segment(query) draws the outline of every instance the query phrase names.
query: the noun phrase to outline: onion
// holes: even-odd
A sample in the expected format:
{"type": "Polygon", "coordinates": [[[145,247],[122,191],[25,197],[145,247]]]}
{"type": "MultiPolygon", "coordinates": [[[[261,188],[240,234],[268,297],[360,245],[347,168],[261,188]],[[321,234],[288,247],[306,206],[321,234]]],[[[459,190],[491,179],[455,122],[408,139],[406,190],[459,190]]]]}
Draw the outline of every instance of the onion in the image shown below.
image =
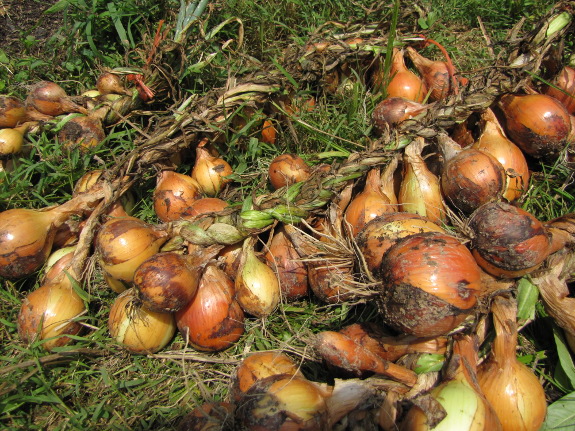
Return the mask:
{"type": "Polygon", "coordinates": [[[295,431],[304,430],[321,430],[326,429],[327,417],[327,410],[326,401],[322,392],[315,384],[302,377],[281,374],[267,377],[255,383],[239,401],[236,416],[239,424],[246,429],[268,431],[291,430],[295,431]]]}
{"type": "Polygon", "coordinates": [[[17,97],[0,95],[0,128],[12,128],[25,121],[26,117],[26,109],[24,103],[17,97]]]}
{"type": "Polygon", "coordinates": [[[266,260],[272,269],[276,270],[280,283],[280,287],[283,298],[289,302],[299,299],[307,295],[308,291],[308,282],[307,269],[305,264],[301,259],[293,244],[285,232],[285,228],[281,227],[274,232],[268,251],[265,255],[266,260]]]}
{"type": "Polygon", "coordinates": [[[403,175],[398,196],[398,201],[402,211],[414,213],[428,218],[435,223],[441,223],[446,220],[445,205],[442,198],[439,178],[430,171],[422,157],[422,151],[425,145],[424,138],[417,138],[405,148],[404,153],[403,175]]]}
{"type": "Polygon", "coordinates": [[[71,279],[64,273],[60,273],[60,275],[44,284],[36,290],[30,293],[24,298],[18,317],[18,332],[23,341],[30,343],[34,341],[42,341],[42,346],[48,350],[68,344],[71,340],[69,336],[78,334],[82,328],[81,324],[74,319],[85,313],[86,309],[83,301],[73,289],[71,279]]]}
{"type": "Polygon", "coordinates": [[[58,134],[58,139],[60,143],[64,148],[69,149],[79,148],[80,150],[85,151],[95,147],[102,142],[106,137],[106,135],[99,119],[91,116],[79,116],[73,118],[66,122],[58,134]]]}
{"type": "Polygon", "coordinates": [[[245,312],[257,317],[264,317],[272,313],[280,302],[281,293],[278,278],[273,270],[260,260],[255,254],[254,245],[255,239],[249,238],[245,240],[242,250],[242,255],[235,281],[236,297],[242,308],[245,312]]]}
{"type": "Polygon", "coordinates": [[[217,403],[205,403],[195,408],[191,412],[184,416],[178,425],[175,431],[219,431],[232,428],[234,408],[232,404],[225,402],[217,403]]]}
{"type": "Polygon", "coordinates": [[[73,102],[62,88],[56,83],[48,81],[42,81],[37,83],[31,88],[25,103],[30,107],[45,115],[56,116],[66,113],[78,112],[87,115],[88,113],[86,109],[73,102]]]}
{"type": "Polygon", "coordinates": [[[106,283],[110,288],[113,291],[117,293],[121,293],[128,289],[128,286],[123,282],[115,279],[111,276],[105,272],[103,272],[103,278],[106,283]]]}
{"type": "Polygon", "coordinates": [[[132,353],[147,354],[154,353],[164,348],[172,339],[176,330],[174,315],[170,313],[159,313],[148,310],[139,303],[135,289],[128,289],[116,298],[110,310],[108,324],[111,337],[132,353]]]}
{"type": "Polygon", "coordinates": [[[275,145],[277,133],[272,121],[268,119],[265,119],[262,126],[261,137],[261,141],[270,145],[275,145]]]}
{"type": "Polygon", "coordinates": [[[446,200],[462,212],[468,214],[472,212],[483,204],[501,198],[506,186],[506,176],[504,168],[495,157],[486,152],[471,148],[462,149],[446,136],[442,136],[440,142],[443,150],[446,155],[446,159],[441,176],[441,189],[446,200]]]}
{"type": "Polygon", "coordinates": [[[393,58],[390,73],[390,80],[386,90],[386,97],[400,97],[420,103],[427,97],[427,89],[425,84],[422,79],[406,67],[404,59],[404,51],[394,48],[393,53],[393,58]]]}
{"type": "Polygon", "coordinates": [[[218,259],[221,262],[223,271],[233,280],[235,280],[238,270],[241,259],[242,251],[242,241],[237,243],[226,246],[220,251],[218,259]]]}
{"type": "Polygon", "coordinates": [[[375,168],[369,171],[367,175],[365,186],[362,192],[352,199],[345,212],[344,220],[350,225],[351,234],[354,236],[371,220],[383,214],[397,211],[397,205],[391,201],[387,195],[383,193],[381,186],[382,186],[379,169],[375,168]]]}
{"type": "Polygon", "coordinates": [[[166,222],[177,220],[189,214],[191,205],[202,196],[202,189],[199,183],[190,176],[170,171],[164,170],[158,175],[156,187],[153,194],[154,209],[159,219],[166,222]]]}
{"type": "Polygon", "coordinates": [[[408,412],[400,427],[401,431],[497,431],[502,429],[501,424],[492,406],[485,398],[477,384],[476,377],[477,350],[476,341],[467,336],[456,339],[454,350],[443,382],[430,392],[432,399],[425,403],[413,406],[408,412]]]}
{"type": "Polygon", "coordinates": [[[276,190],[287,185],[291,185],[295,183],[307,180],[311,174],[311,170],[307,163],[300,157],[294,154],[284,154],[274,158],[269,166],[269,176],[272,187],[276,190]]]}
{"type": "Polygon", "coordinates": [[[231,166],[224,160],[219,157],[212,156],[209,151],[205,146],[208,140],[204,140],[196,147],[196,160],[191,173],[191,177],[196,180],[205,194],[211,197],[215,197],[225,185],[229,183],[232,179],[225,178],[233,173],[231,166]]]}
{"type": "Polygon", "coordinates": [[[258,381],[270,376],[282,374],[293,375],[304,377],[298,366],[289,356],[281,352],[271,351],[253,353],[246,357],[237,367],[232,380],[231,392],[233,400],[237,401],[258,381]]]}
{"type": "Polygon", "coordinates": [[[575,69],[569,66],[565,66],[559,73],[552,82],[552,85],[548,86],[545,91],[546,95],[553,97],[562,103],[570,114],[575,114],[575,69]]]}
{"type": "Polygon", "coordinates": [[[45,266],[43,270],[44,274],[42,278],[42,284],[46,284],[48,282],[52,280],[65,269],[67,268],[72,260],[75,251],[77,247],[75,246],[66,246],[68,247],[61,248],[51,253],[46,262],[45,266]]]}
{"type": "Polygon", "coordinates": [[[425,112],[429,109],[429,105],[425,105],[402,97],[389,97],[378,103],[372,114],[372,122],[378,134],[384,133],[387,127],[393,127],[408,119],[416,116],[421,113],[425,112]]]}
{"type": "Polygon", "coordinates": [[[426,86],[429,90],[431,100],[442,100],[449,96],[451,89],[451,80],[447,64],[442,61],[433,61],[423,56],[411,47],[407,47],[406,49],[409,56],[417,69],[421,75],[426,86]]]}
{"type": "Polygon", "coordinates": [[[20,152],[24,141],[24,134],[20,128],[4,128],[0,130],[0,159],[10,155],[15,154],[20,152]]]}
{"type": "Polygon", "coordinates": [[[406,237],[393,245],[383,257],[380,270],[385,288],[382,294],[382,298],[385,322],[401,332],[422,337],[428,337],[446,334],[462,322],[472,311],[481,290],[481,272],[470,251],[454,237],[441,233],[429,232],[406,237]]]}
{"type": "Polygon", "coordinates": [[[522,151],[511,141],[507,139],[498,121],[491,109],[487,109],[482,115],[483,130],[478,140],[474,143],[472,147],[478,150],[486,152],[495,157],[501,164],[505,170],[507,177],[506,185],[503,197],[510,201],[516,200],[526,191],[529,184],[530,175],[526,159],[522,151]]]}
{"type": "Polygon", "coordinates": [[[201,249],[195,255],[182,255],[177,252],[169,251],[154,254],[139,265],[134,274],[133,281],[143,305],[151,311],[162,312],[174,312],[183,308],[194,298],[199,284],[202,270],[208,261],[212,259],[216,252],[201,249]]]}
{"type": "Polygon", "coordinates": [[[136,218],[128,217],[124,218],[111,219],[104,223],[97,235],[95,243],[102,269],[115,279],[126,282],[132,282],[136,270],[140,264],[159,251],[160,246],[167,240],[167,234],[136,218]]]}
{"type": "Polygon", "coordinates": [[[103,72],[97,79],[96,83],[96,87],[99,93],[103,95],[108,94],[126,94],[131,95],[131,92],[127,91],[123,84],[122,79],[116,74],[109,72],[103,72]]]}
{"type": "Polygon", "coordinates": [[[378,276],[382,258],[390,247],[402,238],[418,233],[431,232],[438,232],[445,233],[445,230],[430,220],[416,214],[395,212],[382,215],[369,222],[359,233],[356,238],[358,246],[363,255],[369,270],[378,276]]]}
{"type": "Polygon", "coordinates": [[[234,297],[235,292],[233,282],[225,273],[214,264],[210,263],[206,267],[201,277],[195,296],[189,303],[176,313],[176,324],[185,341],[199,351],[220,351],[231,347],[244,334],[244,314],[241,307],[234,297]]]}
{"type": "Polygon", "coordinates": [[[550,96],[539,94],[518,95],[506,94],[500,99],[499,106],[503,113],[505,120],[504,126],[508,136],[516,144],[527,154],[537,158],[550,159],[556,159],[560,152],[566,148],[571,126],[570,116],[565,107],[556,99],[550,96]]]}
{"type": "Polygon", "coordinates": [[[198,215],[221,211],[228,207],[228,203],[222,199],[206,197],[198,199],[192,202],[189,208],[185,213],[185,216],[196,216],[198,215]]]}
{"type": "Polygon", "coordinates": [[[552,236],[542,223],[531,214],[524,210],[503,202],[493,202],[482,206],[476,212],[472,214],[469,225],[474,234],[472,245],[473,254],[482,269],[494,276],[512,278],[522,276],[535,270],[547,257],[553,251],[552,242],[552,236]]]}
{"type": "Polygon", "coordinates": [[[517,308],[514,300],[500,296],[496,296],[491,307],[496,336],[493,342],[491,354],[487,360],[482,363],[478,371],[478,382],[487,400],[491,403],[501,422],[503,431],[535,431],[539,430],[545,418],[547,409],[545,392],[539,380],[531,370],[516,358],[517,340],[517,326],[516,322],[517,308]]]}

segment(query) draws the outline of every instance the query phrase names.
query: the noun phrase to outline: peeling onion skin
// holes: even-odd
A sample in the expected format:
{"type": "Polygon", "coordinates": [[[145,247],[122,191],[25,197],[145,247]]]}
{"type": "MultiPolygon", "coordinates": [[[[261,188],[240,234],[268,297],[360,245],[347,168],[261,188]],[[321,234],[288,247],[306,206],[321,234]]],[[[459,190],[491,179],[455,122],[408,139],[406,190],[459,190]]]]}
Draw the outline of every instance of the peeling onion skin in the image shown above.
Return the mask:
{"type": "Polygon", "coordinates": [[[420,337],[427,337],[445,335],[461,323],[472,312],[481,290],[481,271],[468,249],[455,238],[442,233],[431,232],[409,236],[401,240],[389,249],[382,261],[380,270],[383,277],[382,306],[384,313],[384,321],[398,331],[420,337]]]}
{"type": "Polygon", "coordinates": [[[295,183],[307,180],[311,174],[311,169],[307,163],[302,158],[295,154],[283,154],[273,159],[269,166],[268,172],[271,185],[276,190],[287,185],[291,185],[295,183]]]}
{"type": "Polygon", "coordinates": [[[12,96],[0,96],[0,128],[12,128],[25,121],[26,115],[26,110],[24,102],[17,98],[12,96]]]}
{"type": "Polygon", "coordinates": [[[473,253],[480,266],[487,272],[495,276],[512,278],[524,275],[536,269],[547,257],[552,250],[552,237],[543,224],[532,215],[526,211],[504,202],[493,202],[482,206],[471,216],[469,226],[475,234],[472,244],[473,253]]]}
{"type": "Polygon", "coordinates": [[[569,114],[564,106],[556,99],[550,96],[539,94],[518,95],[506,94],[500,99],[499,106],[505,118],[504,124],[505,130],[512,141],[517,145],[527,154],[539,159],[554,160],[565,149],[571,129],[571,122],[569,114]]]}

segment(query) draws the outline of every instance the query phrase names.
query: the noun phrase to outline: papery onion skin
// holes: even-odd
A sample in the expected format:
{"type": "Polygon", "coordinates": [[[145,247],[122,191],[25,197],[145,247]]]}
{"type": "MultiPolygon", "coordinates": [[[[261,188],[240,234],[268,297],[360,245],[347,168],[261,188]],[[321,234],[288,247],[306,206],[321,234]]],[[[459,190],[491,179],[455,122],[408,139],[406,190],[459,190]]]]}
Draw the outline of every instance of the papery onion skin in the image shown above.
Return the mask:
{"type": "Polygon", "coordinates": [[[483,204],[495,200],[500,199],[505,190],[506,182],[505,170],[496,158],[489,154],[472,148],[468,148],[460,152],[446,162],[441,177],[441,188],[446,200],[462,212],[469,214],[483,204]]]}
{"type": "Polygon", "coordinates": [[[157,352],[165,347],[172,339],[176,330],[176,326],[173,313],[159,313],[148,310],[140,305],[134,288],[125,291],[118,296],[112,305],[109,315],[108,324],[111,337],[132,353],[141,354],[148,354],[157,352]]]}
{"type": "Polygon", "coordinates": [[[365,259],[368,269],[378,276],[382,259],[384,255],[390,247],[402,238],[418,233],[431,232],[446,232],[443,228],[426,218],[416,214],[401,212],[393,212],[377,217],[366,224],[356,237],[357,244],[365,259]]]}
{"type": "Polygon", "coordinates": [[[487,272],[495,276],[513,278],[529,273],[538,267],[547,257],[552,250],[552,241],[551,234],[546,230],[544,225],[531,214],[526,211],[504,202],[492,202],[481,207],[471,216],[469,226],[474,233],[475,237],[472,242],[472,251],[481,267],[487,272]]]}
{"type": "Polygon", "coordinates": [[[383,277],[383,285],[382,300],[385,322],[401,332],[421,337],[444,335],[461,323],[470,313],[475,305],[481,290],[481,272],[469,250],[454,237],[440,233],[430,232],[406,237],[391,247],[383,258],[380,270],[383,277]]]}
{"type": "Polygon", "coordinates": [[[546,94],[555,98],[562,103],[570,114],[575,114],[575,69],[569,66],[565,66],[555,78],[551,85],[546,88],[545,93],[546,94]]]}
{"type": "Polygon", "coordinates": [[[276,351],[266,351],[253,353],[246,357],[237,367],[232,380],[231,392],[233,400],[237,401],[258,381],[273,375],[278,375],[278,374],[303,376],[297,364],[288,356],[285,353],[276,351]]]}
{"type": "Polygon", "coordinates": [[[392,64],[390,71],[390,75],[391,79],[386,88],[386,97],[401,97],[420,103],[424,100],[427,95],[427,89],[425,84],[421,78],[407,68],[404,61],[404,53],[402,50],[394,49],[392,64]]]}
{"type": "Polygon", "coordinates": [[[177,220],[189,214],[190,208],[196,200],[202,198],[202,189],[196,180],[187,175],[171,171],[163,171],[158,175],[156,187],[153,194],[154,209],[159,219],[165,222],[177,220]]]}
{"type": "Polygon", "coordinates": [[[310,288],[316,297],[323,302],[331,304],[344,302],[354,297],[353,288],[353,269],[350,265],[346,266],[342,266],[337,262],[332,262],[328,259],[322,259],[321,261],[308,263],[308,279],[310,288]]]}
{"type": "Polygon", "coordinates": [[[327,406],[324,396],[316,385],[304,378],[291,375],[274,375],[258,381],[239,401],[236,416],[241,425],[252,431],[303,431],[322,430],[326,429],[327,419],[327,406]]]}
{"type": "Polygon", "coordinates": [[[451,86],[451,80],[447,64],[442,61],[433,61],[423,56],[411,47],[407,47],[406,49],[415,66],[421,75],[430,93],[430,100],[443,100],[450,94],[451,86]]]}
{"type": "Polygon", "coordinates": [[[223,210],[229,206],[227,202],[223,200],[218,198],[205,197],[196,200],[192,202],[189,208],[185,213],[185,216],[194,216],[214,212],[218,212],[223,210]]]}
{"type": "Polygon", "coordinates": [[[62,87],[55,83],[50,81],[41,81],[33,85],[26,100],[26,106],[31,107],[42,114],[52,116],[57,116],[66,113],[79,112],[87,115],[87,110],[73,102],[70,99],[62,87]]]}
{"type": "Polygon", "coordinates": [[[11,96],[0,96],[0,128],[12,128],[25,121],[26,115],[26,109],[24,103],[18,98],[11,96]]]}
{"type": "Polygon", "coordinates": [[[125,88],[123,84],[122,79],[116,74],[109,72],[103,72],[97,79],[96,83],[96,87],[99,93],[104,95],[107,94],[130,94],[125,88]]]}
{"type": "Polygon", "coordinates": [[[172,312],[180,310],[190,302],[196,293],[199,284],[201,267],[190,268],[185,257],[175,252],[163,252],[155,254],[143,262],[136,270],[134,276],[134,284],[137,289],[143,305],[150,310],[158,312],[172,312]]]}
{"type": "Polygon", "coordinates": [[[408,119],[413,117],[427,110],[429,106],[401,97],[388,97],[378,104],[375,108],[372,114],[372,122],[377,133],[381,134],[385,131],[387,127],[393,127],[408,119]]]}
{"type": "Polygon", "coordinates": [[[571,130],[571,123],[569,114],[564,106],[556,99],[550,96],[539,94],[518,95],[506,94],[501,98],[499,105],[505,117],[504,128],[511,140],[516,144],[527,154],[537,158],[549,160],[554,160],[567,145],[567,139],[571,130]]]}
{"type": "Polygon", "coordinates": [[[207,142],[205,141],[197,145],[196,152],[196,160],[190,176],[196,180],[205,194],[211,197],[215,197],[225,185],[232,181],[226,177],[234,173],[228,162],[219,157],[212,156],[207,148],[203,147],[207,142]]]}
{"type": "Polygon", "coordinates": [[[11,128],[2,128],[0,131],[0,159],[13,154],[19,153],[22,147],[24,141],[23,134],[19,130],[11,128]]]}
{"type": "Polygon", "coordinates": [[[214,264],[209,264],[205,269],[201,277],[197,291],[193,299],[184,307],[176,313],[176,324],[184,339],[197,350],[214,352],[224,350],[232,346],[244,334],[244,313],[239,304],[234,297],[235,290],[232,280],[219,268],[214,264]]]}
{"type": "Polygon", "coordinates": [[[89,116],[79,116],[71,119],[64,125],[58,134],[58,139],[60,143],[64,148],[69,149],[79,148],[82,151],[86,151],[97,146],[99,144],[107,137],[99,119],[89,116]]]}
{"type": "Polygon", "coordinates": [[[271,185],[276,190],[284,186],[307,180],[311,174],[311,170],[309,166],[302,158],[295,154],[284,154],[274,158],[269,166],[268,172],[271,185]]]}
{"type": "Polygon", "coordinates": [[[30,343],[36,340],[47,340],[41,344],[47,351],[67,344],[72,340],[65,335],[77,335],[83,327],[79,322],[72,320],[85,312],[85,306],[83,301],[73,288],[70,281],[64,273],[53,279],[27,295],[23,300],[18,317],[18,333],[23,341],[30,343]]]}

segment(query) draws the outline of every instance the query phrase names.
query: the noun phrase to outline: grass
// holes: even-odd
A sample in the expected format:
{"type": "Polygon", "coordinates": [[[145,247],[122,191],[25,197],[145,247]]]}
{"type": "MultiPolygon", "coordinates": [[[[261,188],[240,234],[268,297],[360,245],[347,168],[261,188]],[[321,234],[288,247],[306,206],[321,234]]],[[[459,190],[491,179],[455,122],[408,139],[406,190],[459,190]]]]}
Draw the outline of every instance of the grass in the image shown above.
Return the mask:
{"type": "MultiPolygon", "coordinates": [[[[266,320],[247,319],[244,337],[227,351],[215,354],[200,353],[186,347],[179,334],[165,350],[156,355],[131,355],[110,339],[107,327],[107,315],[115,296],[97,273],[83,288],[90,294],[89,312],[83,319],[87,329],[69,345],[47,354],[37,342],[26,346],[17,335],[17,313],[24,295],[38,286],[37,274],[18,281],[0,280],[0,426],[4,429],[49,430],[99,429],[122,430],[174,429],[181,417],[202,402],[224,400],[237,362],[249,351],[283,349],[301,362],[303,373],[314,381],[331,382],[333,377],[308,349],[311,337],[320,330],[335,330],[351,322],[377,320],[378,311],[374,303],[323,305],[312,298],[283,306],[266,320]]],[[[224,86],[228,76],[254,70],[254,57],[261,62],[281,61],[281,52],[290,44],[301,45],[327,21],[389,21],[391,9],[384,3],[327,1],[323,2],[239,0],[213,3],[213,10],[203,17],[202,28],[205,33],[228,21],[211,37],[186,52],[186,65],[178,81],[187,94],[202,94],[212,88],[224,86]],[[222,41],[238,39],[243,28],[244,44],[223,49],[222,41]],[[214,54],[209,63],[203,63],[207,54],[214,54]]],[[[99,70],[106,67],[142,66],[163,11],[178,11],[178,1],[94,1],[69,0],[56,3],[64,17],[62,30],[48,43],[59,53],[51,58],[52,49],[40,56],[31,49],[20,54],[7,54],[0,76],[6,94],[25,95],[25,86],[43,78],[63,82],[71,95],[92,87],[99,70]]],[[[258,140],[262,111],[250,116],[241,108],[228,121],[239,121],[220,149],[239,176],[242,198],[261,191],[269,160],[286,151],[302,154],[312,164],[341,162],[350,153],[367,148],[373,138],[369,118],[378,99],[358,80],[342,93],[319,95],[314,111],[302,111],[278,129],[278,146],[264,145],[258,140]]],[[[171,107],[155,106],[129,124],[119,124],[108,130],[108,140],[88,153],[64,152],[50,131],[31,137],[30,156],[21,158],[15,171],[0,183],[0,210],[16,207],[36,208],[62,203],[71,196],[74,183],[88,169],[114,167],[122,155],[136,147],[141,131],[156,126],[154,115],[164,115],[171,107]]],[[[532,21],[546,10],[544,1],[466,1],[429,2],[423,10],[410,18],[416,31],[426,31],[451,51],[457,68],[468,71],[490,63],[489,56],[475,17],[480,16],[496,41],[523,15],[532,21]]],[[[560,165],[541,166],[522,205],[545,221],[575,210],[572,170],[560,165]]],[[[548,376],[546,385],[551,402],[573,388],[555,375],[556,348],[546,337],[549,321],[539,304],[537,323],[527,327],[523,334],[521,356],[542,375],[548,376]]],[[[150,197],[156,180],[153,172],[148,172],[135,188],[136,216],[157,223],[150,197]]],[[[301,100],[318,95],[315,87],[298,89],[301,100]]],[[[188,160],[177,169],[188,173],[192,167],[188,160]]],[[[198,26],[191,30],[197,38],[198,26]]],[[[438,54],[429,47],[429,55],[438,54]]]]}

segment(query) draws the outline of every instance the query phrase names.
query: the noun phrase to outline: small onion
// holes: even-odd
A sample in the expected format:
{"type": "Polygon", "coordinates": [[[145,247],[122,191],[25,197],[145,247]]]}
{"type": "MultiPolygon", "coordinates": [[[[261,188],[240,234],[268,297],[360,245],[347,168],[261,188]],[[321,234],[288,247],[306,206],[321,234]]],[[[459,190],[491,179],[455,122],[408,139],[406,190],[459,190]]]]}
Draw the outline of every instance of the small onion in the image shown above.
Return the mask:
{"type": "Polygon", "coordinates": [[[411,47],[407,47],[406,49],[409,56],[422,77],[430,93],[430,100],[442,100],[449,96],[451,89],[451,80],[447,64],[442,61],[433,61],[423,56],[411,47]]]}
{"type": "Polygon", "coordinates": [[[26,109],[24,103],[19,99],[15,97],[2,95],[0,98],[0,128],[12,128],[25,121],[26,117],[26,109]]]}
{"type": "Polygon", "coordinates": [[[425,112],[429,109],[429,105],[425,105],[402,97],[389,97],[378,103],[372,114],[372,122],[378,134],[384,133],[387,127],[393,127],[408,119],[416,116],[421,113],[425,112]]]}
{"type": "Polygon", "coordinates": [[[430,220],[416,214],[401,212],[397,212],[382,215],[369,222],[359,233],[355,239],[365,259],[368,269],[378,276],[382,258],[390,247],[404,237],[418,233],[431,232],[436,232],[445,233],[445,230],[430,220]]]}
{"type": "Polygon", "coordinates": [[[4,128],[0,130],[0,159],[10,155],[18,153],[21,151],[24,141],[24,137],[22,131],[18,128],[4,128]]]}
{"type": "Polygon", "coordinates": [[[571,128],[571,122],[569,114],[564,106],[556,99],[548,95],[536,94],[520,95],[506,94],[500,99],[499,106],[503,113],[505,120],[504,126],[508,136],[516,144],[527,154],[537,158],[550,159],[556,159],[560,152],[566,148],[571,128]]]}
{"type": "Polygon", "coordinates": [[[56,83],[48,81],[42,81],[35,84],[31,89],[26,100],[26,105],[36,110],[42,114],[52,116],[57,116],[66,113],[78,112],[87,115],[88,113],[86,109],[73,102],[62,88],[56,83]]]}
{"type": "Polygon", "coordinates": [[[547,257],[553,251],[552,244],[552,235],[539,220],[526,211],[504,202],[493,202],[482,206],[470,217],[469,226],[475,235],[472,244],[473,254],[479,264],[486,272],[498,277],[519,277],[535,270],[547,257]]]}
{"type": "Polygon", "coordinates": [[[275,145],[276,141],[277,132],[271,120],[267,119],[263,122],[261,134],[261,141],[271,145],[275,145]]]}
{"type": "Polygon", "coordinates": [[[300,157],[294,154],[284,154],[279,156],[278,156],[271,161],[268,172],[272,187],[276,190],[287,185],[291,185],[295,183],[307,180],[311,174],[311,170],[308,164],[300,157]]]}
{"type": "Polygon", "coordinates": [[[422,337],[438,336],[446,334],[462,322],[471,312],[476,303],[481,290],[481,272],[470,251],[454,237],[442,233],[430,232],[406,237],[392,246],[384,256],[380,268],[385,288],[382,294],[382,298],[385,322],[401,332],[422,337]]]}
{"type": "Polygon", "coordinates": [[[254,250],[254,243],[253,239],[249,238],[245,242],[242,251],[242,255],[235,281],[236,294],[237,300],[245,312],[257,317],[264,317],[272,313],[279,303],[281,297],[281,293],[278,279],[274,271],[257,257],[254,250]]]}
{"type": "Polygon", "coordinates": [[[201,277],[195,296],[189,303],[176,313],[176,324],[185,341],[199,351],[220,351],[231,347],[244,334],[244,312],[234,297],[234,284],[228,276],[214,264],[208,264],[201,277]]]}
{"type": "Polygon", "coordinates": [[[78,148],[83,151],[86,151],[97,146],[99,144],[104,141],[106,135],[99,119],[91,116],[79,116],[73,118],[66,122],[58,134],[58,139],[63,148],[70,149],[78,148]]]}
{"type": "Polygon", "coordinates": [[[199,183],[192,177],[172,171],[162,171],[158,176],[156,186],[153,195],[153,199],[154,209],[159,219],[166,222],[177,220],[190,213],[190,208],[194,202],[202,197],[202,189],[199,183]]]}
{"type": "Polygon", "coordinates": [[[308,282],[307,269],[305,263],[301,259],[294,246],[282,226],[275,231],[265,258],[272,269],[276,270],[280,283],[281,292],[286,301],[290,302],[306,296],[308,291],[308,282]]]}
{"type": "Polygon", "coordinates": [[[393,58],[390,73],[390,80],[386,90],[386,97],[401,97],[420,103],[427,97],[427,89],[425,84],[421,78],[407,68],[405,64],[403,51],[394,48],[393,58]]]}
{"type": "Polygon", "coordinates": [[[121,78],[117,74],[109,72],[105,72],[100,74],[96,82],[96,87],[99,93],[103,95],[108,94],[131,94],[124,86],[121,78]]]}
{"type": "Polygon", "coordinates": [[[111,337],[132,353],[148,354],[157,352],[166,346],[172,339],[176,330],[174,315],[170,313],[159,313],[148,310],[140,304],[135,289],[128,289],[117,297],[110,310],[108,324],[111,337]]]}
{"type": "Polygon", "coordinates": [[[132,282],[136,269],[147,259],[158,252],[160,247],[167,239],[167,234],[136,218],[130,217],[121,218],[108,220],[101,228],[96,237],[96,249],[99,256],[102,269],[115,279],[126,282],[132,282]]]}
{"type": "Polygon", "coordinates": [[[303,376],[297,364],[288,356],[282,352],[270,351],[253,353],[246,357],[237,367],[232,380],[231,392],[234,401],[237,401],[258,381],[273,375],[283,374],[292,375],[303,376]]]}
{"type": "Polygon", "coordinates": [[[488,359],[482,363],[478,371],[478,381],[485,398],[491,403],[501,422],[503,431],[535,431],[539,430],[545,418],[547,409],[545,392],[538,378],[529,368],[518,360],[516,355],[517,345],[517,326],[516,322],[517,308],[514,300],[499,296],[493,300],[492,311],[496,335],[493,343],[492,352],[488,359]]]}
{"type": "Polygon", "coordinates": [[[212,156],[209,151],[205,146],[207,142],[205,140],[196,147],[196,160],[191,173],[191,177],[196,180],[205,194],[211,197],[215,197],[220,192],[223,187],[231,181],[227,176],[231,175],[233,171],[230,165],[226,161],[219,157],[212,156]]]}
{"type": "Polygon", "coordinates": [[[256,382],[239,401],[236,416],[241,426],[254,431],[277,431],[284,430],[303,431],[322,430],[327,429],[327,407],[325,398],[323,393],[316,384],[302,377],[281,374],[271,376],[256,382]]]}
{"type": "Polygon", "coordinates": [[[66,274],[61,274],[27,295],[24,299],[18,317],[18,332],[22,340],[29,343],[38,340],[43,340],[42,346],[48,350],[68,344],[71,340],[67,335],[75,335],[79,333],[83,326],[75,319],[84,313],[86,309],[83,301],[73,288],[72,283],[66,274]]]}
{"type": "Polygon", "coordinates": [[[545,91],[545,95],[551,96],[560,101],[565,107],[570,114],[575,114],[575,68],[566,65],[559,73],[552,82],[552,85],[548,86],[545,91]]]}

